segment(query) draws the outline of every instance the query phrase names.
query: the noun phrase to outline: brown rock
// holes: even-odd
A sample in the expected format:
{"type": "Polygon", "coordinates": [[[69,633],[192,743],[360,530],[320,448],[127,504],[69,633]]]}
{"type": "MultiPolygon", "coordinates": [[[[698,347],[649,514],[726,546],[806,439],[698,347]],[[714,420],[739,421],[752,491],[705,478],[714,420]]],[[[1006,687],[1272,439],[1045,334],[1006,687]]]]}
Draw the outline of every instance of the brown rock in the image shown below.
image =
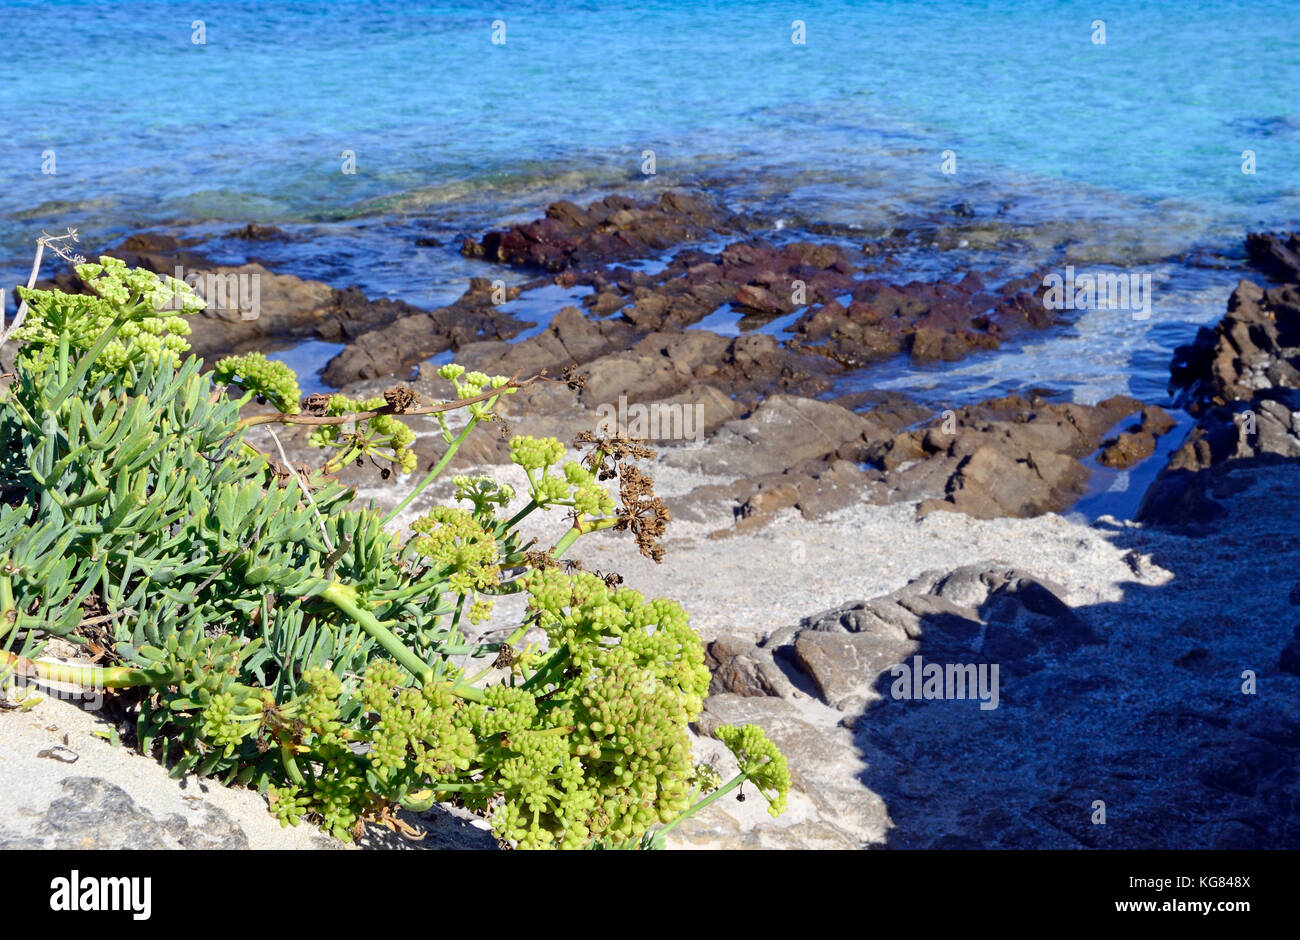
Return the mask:
{"type": "Polygon", "coordinates": [[[915,642],[882,643],[878,637],[861,633],[848,633],[803,631],[796,638],[793,647],[794,660],[799,667],[810,676],[822,700],[842,710],[861,709],[863,705],[880,697],[876,686],[882,675],[887,675],[891,667],[915,653],[920,646],[915,642]]]}
{"type": "Polygon", "coordinates": [[[1162,436],[1170,431],[1176,426],[1176,422],[1165,410],[1158,406],[1148,405],[1143,408],[1140,428],[1158,437],[1162,436]]]}
{"type": "Polygon", "coordinates": [[[773,661],[770,653],[756,646],[753,642],[734,637],[722,637],[708,644],[705,660],[713,675],[709,694],[733,693],[744,696],[767,696],[788,697],[794,690],[794,686],[773,661]]]}
{"type": "Polygon", "coordinates": [[[831,403],[784,395],[775,395],[767,399],[747,417],[727,422],[703,448],[682,450],[664,455],[664,461],[679,468],[714,475],[751,476],[781,471],[836,452],[843,444],[861,436],[866,423],[862,417],[831,403]]]}
{"type": "Polygon", "coordinates": [[[723,232],[736,231],[742,223],[704,197],[669,192],[653,203],[637,203],[620,196],[610,196],[583,209],[566,200],[549,206],[544,218],[503,230],[489,232],[478,241],[467,240],[461,253],[500,263],[559,271],[577,266],[646,257],[680,243],[723,232]]]}
{"type": "Polygon", "coordinates": [[[1300,233],[1281,234],[1251,233],[1246,237],[1246,250],[1252,263],[1267,274],[1279,280],[1295,282],[1300,281],[1300,233]]]}
{"type": "Polygon", "coordinates": [[[1153,454],[1155,449],[1155,436],[1147,431],[1139,431],[1135,433],[1125,432],[1105,442],[1098,458],[1101,465],[1117,469],[1125,469],[1130,467],[1153,454]]]}
{"type": "MultiPolygon", "coordinates": [[[[1192,344],[1177,347],[1171,366],[1172,383],[1186,390],[1187,409],[1198,421],[1144,495],[1137,517],[1140,521],[1163,525],[1199,527],[1214,521],[1224,511],[1212,494],[1227,482],[1236,460],[1300,458],[1300,423],[1295,416],[1300,410],[1300,284],[1292,283],[1266,290],[1242,280],[1230,296],[1225,316],[1213,329],[1200,327],[1192,344]]],[[[1247,244],[1253,260],[1276,275],[1289,277],[1288,260],[1298,243],[1294,235],[1284,242],[1279,238],[1251,236],[1247,244]]]]}

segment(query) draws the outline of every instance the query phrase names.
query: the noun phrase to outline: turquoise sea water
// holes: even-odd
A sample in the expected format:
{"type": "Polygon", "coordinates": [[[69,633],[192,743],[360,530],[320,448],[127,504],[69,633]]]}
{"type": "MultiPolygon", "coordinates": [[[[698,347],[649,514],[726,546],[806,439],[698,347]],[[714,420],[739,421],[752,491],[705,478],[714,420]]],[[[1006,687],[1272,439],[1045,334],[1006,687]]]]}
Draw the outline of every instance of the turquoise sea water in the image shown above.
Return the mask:
{"type": "Polygon", "coordinates": [[[536,213],[547,200],[705,183],[734,207],[759,213],[788,237],[825,224],[864,240],[948,216],[962,203],[970,238],[911,241],[890,276],[939,276],[973,266],[1012,272],[1066,259],[1115,263],[1154,274],[1156,313],[1146,324],[1095,315],[1001,353],[929,372],[903,367],[859,379],[953,398],[1033,381],[1070,388],[1083,399],[1119,391],[1160,395],[1170,347],[1188,338],[1193,324],[1217,318],[1238,270],[1244,232],[1300,223],[1300,32],[1293,2],[1087,2],[972,3],[678,2],[105,2],[0,0],[0,273],[9,285],[25,270],[35,235],[77,225],[88,247],[99,248],[132,231],[160,227],[215,236],[251,221],[279,224],[299,236],[292,244],[264,246],[215,238],[208,249],[230,261],[257,254],[289,271],[425,305],[450,300],[480,268],[458,256],[459,235],[536,213]],[[656,176],[640,173],[645,150],[655,151],[656,176]],[[944,150],[955,153],[957,173],[940,173],[944,150]],[[803,21],[807,44],[792,44],[793,20],[803,21]],[[1257,172],[1241,173],[1244,150],[1254,150],[1257,172]],[[344,150],[355,153],[356,174],[341,173],[344,150]],[[493,21],[505,21],[505,44],[493,44],[493,21]],[[1105,45],[1092,42],[1098,17],[1105,22],[1105,45]],[[206,44],[194,44],[195,20],[202,20],[206,44]],[[50,150],[58,172],[41,173],[50,150]]]}

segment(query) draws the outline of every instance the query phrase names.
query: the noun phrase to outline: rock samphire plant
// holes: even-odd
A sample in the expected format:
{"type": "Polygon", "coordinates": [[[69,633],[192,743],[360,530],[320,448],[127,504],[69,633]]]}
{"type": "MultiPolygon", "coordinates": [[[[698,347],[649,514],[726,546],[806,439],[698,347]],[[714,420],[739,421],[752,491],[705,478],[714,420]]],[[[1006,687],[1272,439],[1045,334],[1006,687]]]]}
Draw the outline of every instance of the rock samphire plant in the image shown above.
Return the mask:
{"type": "Polygon", "coordinates": [[[498,400],[530,382],[442,367],[449,400],[425,404],[403,386],[372,400],[300,395],[293,371],[256,353],[223,359],[209,372],[187,351],[188,316],[204,306],[187,285],[107,258],[74,266],[86,293],[23,289],[15,369],[0,385],[0,672],[30,683],[71,683],[108,690],[135,719],[135,743],[173,768],[259,788],[285,824],[309,817],[343,840],[359,834],[367,821],[398,825],[394,812],[450,801],[486,816],[501,843],[523,847],[662,846],[664,831],[728,790],[750,781],[780,813],[790,784],[786,761],[755,726],[722,728],[716,735],[736,754],[741,772],[727,784],[693,760],[687,725],[700,713],[709,682],[702,646],[681,606],[563,564],[558,559],[585,532],[624,528],[655,559],[666,515],[635,460],[652,455],[636,442],[582,435],[587,454],[571,460],[558,440],[513,437],[509,452],[529,480],[525,494],[481,477],[455,477],[455,505],[433,507],[401,533],[393,521],[442,472],[475,425],[493,421],[498,400]],[[390,512],[354,504],[354,491],[331,478],[348,461],[369,460],[395,479],[415,471],[411,417],[435,420],[447,449],[390,512]],[[290,464],[281,447],[265,454],[245,439],[246,428],[305,423],[328,456],[316,470],[290,464]],[[526,594],[525,617],[503,643],[475,639],[497,596],[526,594]],[[530,513],[563,510],[568,527],[548,551],[523,544],[516,528],[530,513]],[[79,644],[98,658],[94,666],[37,660],[49,636],[79,644]],[[274,414],[243,414],[254,398],[272,405],[274,414]]]}

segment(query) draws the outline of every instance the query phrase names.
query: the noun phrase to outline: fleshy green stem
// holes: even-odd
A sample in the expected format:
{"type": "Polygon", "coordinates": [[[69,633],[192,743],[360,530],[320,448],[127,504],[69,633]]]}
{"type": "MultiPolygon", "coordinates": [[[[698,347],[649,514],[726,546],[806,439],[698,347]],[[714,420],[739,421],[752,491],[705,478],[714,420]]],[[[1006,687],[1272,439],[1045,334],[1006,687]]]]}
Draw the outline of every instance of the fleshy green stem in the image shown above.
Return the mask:
{"type": "MultiPolygon", "coordinates": [[[[423,684],[433,679],[433,669],[413,652],[394,634],[380,623],[372,613],[361,606],[355,588],[334,581],[319,595],[357,623],[386,651],[400,664],[414,675],[423,684]]],[[[474,701],[483,701],[482,690],[471,687],[461,687],[453,690],[459,697],[474,701]]]]}
{"type": "Polygon", "coordinates": [[[281,746],[280,751],[282,764],[291,781],[296,785],[303,788],[307,783],[294,757],[288,747],[281,746]]]}
{"type": "Polygon", "coordinates": [[[168,681],[169,675],[122,666],[116,667],[106,667],[33,661],[9,652],[0,651],[0,663],[13,665],[19,674],[51,682],[59,682],[77,685],[87,688],[121,688],[162,685],[168,681]]]}
{"type": "Polygon", "coordinates": [[[557,558],[570,548],[581,535],[613,527],[621,520],[616,516],[611,516],[589,521],[584,523],[580,518],[559,540],[551,550],[551,557],[557,558]]]}
{"type": "Polygon", "coordinates": [[[13,594],[11,581],[9,577],[0,577],[0,640],[16,627],[18,614],[13,594]]]}
{"type": "Polygon", "coordinates": [[[513,516],[501,527],[503,532],[507,532],[513,530],[518,524],[539,506],[535,499],[530,499],[528,503],[517,513],[513,516]]]}
{"type": "MultiPolygon", "coordinates": [[[[471,416],[466,425],[458,437],[451,442],[443,456],[438,463],[417,486],[412,489],[383,519],[382,524],[387,525],[438,477],[450,461],[476,425],[480,419],[476,416],[471,416]]],[[[495,396],[488,400],[487,407],[490,411],[500,397],[495,396]]]]}
{"type": "Polygon", "coordinates": [[[705,798],[699,801],[657,832],[655,837],[662,838],[679,824],[741,785],[749,777],[743,772],[737,774],[734,778],[705,798]]]}
{"type": "Polygon", "coordinates": [[[557,680],[563,673],[564,665],[569,658],[569,648],[566,643],[557,648],[552,654],[523,684],[523,689],[530,689],[538,687],[553,679],[557,680]]]}
{"type": "Polygon", "coordinates": [[[74,389],[79,388],[91,366],[109,343],[114,339],[133,311],[127,310],[117,316],[89,350],[83,355],[68,381],[64,382],[59,392],[47,406],[48,412],[55,412],[74,389]]]}

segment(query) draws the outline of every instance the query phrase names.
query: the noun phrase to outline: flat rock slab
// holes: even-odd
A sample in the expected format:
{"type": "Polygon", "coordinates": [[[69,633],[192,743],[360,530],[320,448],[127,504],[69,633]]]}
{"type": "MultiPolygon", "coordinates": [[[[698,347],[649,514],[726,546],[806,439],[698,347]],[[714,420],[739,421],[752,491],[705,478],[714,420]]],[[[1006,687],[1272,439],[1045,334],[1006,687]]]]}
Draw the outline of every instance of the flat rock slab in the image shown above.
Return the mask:
{"type": "Polygon", "coordinates": [[[780,472],[808,460],[819,458],[834,452],[845,443],[860,438],[866,425],[865,419],[839,405],[786,395],[773,395],[747,416],[724,424],[702,449],[684,448],[665,455],[666,465],[695,472],[723,476],[749,476],[780,472]]]}
{"type": "Polygon", "coordinates": [[[255,791],[224,788],[216,782],[189,777],[181,781],[172,780],[160,764],[123,746],[114,746],[94,733],[108,731],[109,725],[76,704],[47,697],[29,711],[0,710],[0,847],[81,849],[272,848],[333,848],[341,845],[309,825],[285,829],[268,813],[265,800],[255,791]]]}
{"type": "Polygon", "coordinates": [[[63,778],[58,784],[65,794],[48,804],[43,811],[32,812],[13,829],[0,828],[0,848],[36,848],[124,850],[181,848],[239,850],[249,848],[248,837],[223,809],[200,803],[189,817],[176,812],[159,818],[143,808],[121,787],[101,777],[77,776],[63,778]]]}

